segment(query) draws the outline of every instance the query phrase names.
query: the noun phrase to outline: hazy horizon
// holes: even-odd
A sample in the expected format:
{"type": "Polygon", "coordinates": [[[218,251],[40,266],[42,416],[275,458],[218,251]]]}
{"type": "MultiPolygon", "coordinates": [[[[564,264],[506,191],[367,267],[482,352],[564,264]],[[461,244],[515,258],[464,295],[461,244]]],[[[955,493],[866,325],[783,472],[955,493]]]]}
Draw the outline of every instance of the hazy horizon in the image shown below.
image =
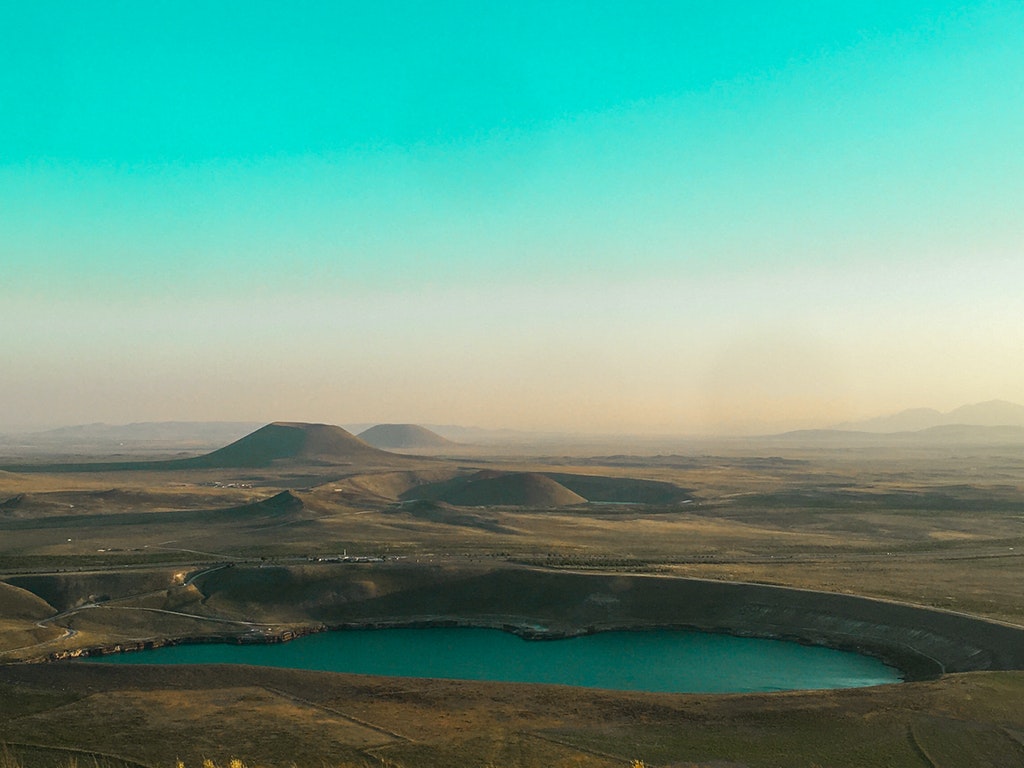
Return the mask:
{"type": "Polygon", "coordinates": [[[1024,250],[1024,5],[1010,0],[867,2],[832,9],[811,2],[523,3],[500,9],[465,3],[218,3],[109,4],[105,14],[69,1],[0,9],[5,66],[0,72],[0,431],[97,422],[200,421],[456,424],[489,428],[611,433],[738,434],[826,426],[925,406],[943,411],[994,399],[1024,402],[1024,325],[1020,318],[1024,250]]]}
{"type": "MultiPolygon", "coordinates": [[[[392,425],[416,425],[443,433],[454,432],[456,440],[470,440],[475,431],[491,439],[502,433],[538,437],[587,438],[662,439],[697,439],[766,437],[800,429],[773,431],[766,425],[760,430],[715,430],[706,432],[672,431],[661,429],[608,431],[540,428],[529,429],[495,425],[417,422],[384,422],[362,421],[332,422],[321,419],[311,419],[305,422],[289,419],[268,419],[264,420],[209,420],[201,421],[179,420],[125,422],[78,422],[65,424],[43,423],[14,425],[6,429],[0,428],[0,436],[30,435],[83,429],[98,428],[118,430],[122,428],[167,425],[243,425],[254,430],[271,423],[306,423],[338,426],[356,435],[372,427],[392,425]]],[[[1024,406],[999,399],[980,403],[969,403],[945,413],[931,408],[912,408],[893,413],[880,414],[862,420],[813,425],[802,429],[867,431],[879,434],[925,430],[930,426],[950,425],[997,426],[1024,426],[1021,412],[1024,406]],[[942,418],[985,406],[994,406],[1001,419],[990,413],[966,420],[942,418]],[[930,415],[934,420],[925,422],[930,415]]]]}

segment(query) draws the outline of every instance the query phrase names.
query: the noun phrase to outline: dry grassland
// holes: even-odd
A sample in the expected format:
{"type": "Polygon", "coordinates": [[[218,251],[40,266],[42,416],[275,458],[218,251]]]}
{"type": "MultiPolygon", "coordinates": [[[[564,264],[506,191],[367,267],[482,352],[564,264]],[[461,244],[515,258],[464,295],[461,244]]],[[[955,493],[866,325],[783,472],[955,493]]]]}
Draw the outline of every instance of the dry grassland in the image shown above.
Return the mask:
{"type": "Polygon", "coordinates": [[[27,754],[36,743],[54,750],[72,749],[129,764],[173,768],[175,759],[198,766],[205,757],[224,763],[236,756],[248,765],[382,765],[434,768],[462,765],[507,768],[569,766],[620,768],[639,758],[649,766],[724,765],[757,768],[826,765],[842,768],[882,765],[900,768],[1010,768],[1024,764],[1023,717],[1019,704],[1024,692],[1023,673],[981,673],[948,677],[939,681],[873,689],[744,696],[690,696],[607,692],[559,687],[378,678],[238,667],[188,668],[104,668],[79,666],[0,668],[0,682],[5,700],[0,740],[27,754]]]}
{"type": "MultiPolygon", "coordinates": [[[[1018,448],[974,446],[912,451],[787,449],[765,456],[739,450],[689,455],[520,458],[511,456],[457,462],[434,459],[379,471],[324,466],[80,473],[0,472],[0,658],[18,659],[65,649],[136,639],[280,631],[308,622],[308,606],[281,586],[248,581],[234,593],[205,594],[197,574],[228,563],[302,570],[309,557],[339,555],[385,556],[408,565],[459,566],[519,562],[555,569],[639,572],[767,583],[891,598],[1024,624],[1024,464],[1018,448]],[[550,508],[465,507],[407,502],[416,487],[457,477],[484,467],[520,472],[573,473],[673,483],[690,494],[686,504],[607,503],[550,508]],[[279,589],[279,601],[245,600],[245,590],[279,589]],[[296,498],[262,504],[286,489],[296,498]]],[[[0,668],[0,739],[24,768],[63,765],[76,756],[114,766],[168,766],[237,757],[250,766],[349,765],[610,768],[640,758],[650,766],[894,766],[911,768],[1024,767],[1024,673],[974,673],[923,683],[857,691],[713,697],[622,694],[547,687],[359,678],[268,670],[207,671],[16,665],[0,668]]],[[[380,575],[363,583],[352,589],[388,590],[380,575]]]]}

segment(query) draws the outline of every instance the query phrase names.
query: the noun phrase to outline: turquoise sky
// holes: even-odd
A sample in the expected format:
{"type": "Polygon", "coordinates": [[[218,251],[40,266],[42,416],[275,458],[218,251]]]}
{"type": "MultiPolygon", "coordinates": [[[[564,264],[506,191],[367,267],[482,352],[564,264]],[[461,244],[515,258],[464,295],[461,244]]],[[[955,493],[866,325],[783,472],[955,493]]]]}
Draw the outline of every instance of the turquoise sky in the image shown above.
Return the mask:
{"type": "Polygon", "coordinates": [[[408,421],[558,429],[696,432],[815,425],[912,406],[949,407],[994,397],[1024,401],[1024,69],[1024,5],[1018,0],[983,2],[521,2],[498,8],[470,2],[178,2],[4,3],[0,12],[0,428],[95,421],[291,418],[331,422],[408,421]]]}

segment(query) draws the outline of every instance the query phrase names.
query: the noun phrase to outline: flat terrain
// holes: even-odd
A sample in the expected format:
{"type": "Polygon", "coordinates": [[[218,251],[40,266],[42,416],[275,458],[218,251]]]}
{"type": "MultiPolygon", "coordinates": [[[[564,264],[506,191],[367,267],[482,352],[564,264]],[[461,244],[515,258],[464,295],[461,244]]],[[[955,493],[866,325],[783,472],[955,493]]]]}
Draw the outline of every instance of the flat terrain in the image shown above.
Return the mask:
{"type": "MultiPolygon", "coordinates": [[[[310,561],[361,558],[386,562],[338,563],[335,568],[376,569],[360,590],[387,590],[386,568],[487,568],[522,565],[548,570],[675,575],[782,585],[892,599],[1024,625],[1024,456],[1017,445],[876,446],[731,445],[644,454],[613,453],[385,458],[357,450],[342,463],[322,454],[246,467],[185,466],[62,469],[33,454],[27,469],[15,455],[0,458],[0,560],[0,658],[15,662],[86,647],[155,639],[299,630],[321,619],[323,589],[307,605],[275,573],[302,582],[310,561]],[[471,478],[499,479],[467,492],[471,478]],[[230,563],[242,574],[266,574],[232,581],[230,563]],[[502,488],[518,490],[502,504],[502,488]]],[[[727,697],[648,696],[501,685],[379,680],[275,671],[182,675],[49,665],[13,666],[1,671],[0,735],[26,764],[53,765],[79,749],[142,765],[172,765],[175,757],[242,757],[251,763],[542,766],[626,765],[634,757],[653,765],[757,766],[784,765],[1024,766],[1024,673],[973,673],[889,688],[849,692],[727,697]]]]}
{"type": "Polygon", "coordinates": [[[563,687],[379,678],[245,667],[179,668],[67,664],[0,667],[0,736],[27,765],[49,765],[55,751],[73,749],[123,765],[172,766],[176,757],[197,766],[205,756],[224,764],[232,756],[263,765],[415,766],[419,768],[447,768],[454,765],[626,768],[634,758],[656,766],[776,767],[805,766],[923,768],[1006,768],[1024,764],[1023,673],[978,673],[948,676],[939,681],[855,690],[736,696],[690,696],[607,692],[563,687]]]}
{"type": "Polygon", "coordinates": [[[1024,622],[1024,453],[974,448],[967,456],[885,456],[819,452],[813,457],[702,456],[622,457],[501,462],[502,471],[621,478],[626,500],[634,480],[659,481],[680,489],[682,498],[670,504],[603,501],[558,507],[476,506],[415,502],[416,491],[495,463],[470,467],[434,460],[412,469],[361,472],[356,468],[297,467],[150,472],[0,473],[0,567],[3,573],[234,561],[283,561],[344,553],[399,556],[415,560],[499,558],[552,567],[622,569],[754,581],[871,595],[970,612],[1016,623],[1024,622]],[[298,502],[280,507],[258,505],[287,489],[298,502]]]}

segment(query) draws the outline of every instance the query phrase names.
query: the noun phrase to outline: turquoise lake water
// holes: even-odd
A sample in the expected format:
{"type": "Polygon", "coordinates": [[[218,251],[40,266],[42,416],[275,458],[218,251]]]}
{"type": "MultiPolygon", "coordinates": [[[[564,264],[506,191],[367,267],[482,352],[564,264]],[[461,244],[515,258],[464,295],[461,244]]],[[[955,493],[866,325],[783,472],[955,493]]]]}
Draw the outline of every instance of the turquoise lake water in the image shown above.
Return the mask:
{"type": "Polygon", "coordinates": [[[532,641],[495,629],[431,628],[336,631],[311,635],[287,643],[264,645],[199,644],[174,646],[107,656],[89,661],[128,664],[178,664],[229,663],[379,675],[558,684],[625,690],[722,693],[856,687],[899,682],[899,671],[871,657],[820,647],[805,646],[790,642],[695,632],[665,630],[604,632],[570,639],[532,641]]]}

